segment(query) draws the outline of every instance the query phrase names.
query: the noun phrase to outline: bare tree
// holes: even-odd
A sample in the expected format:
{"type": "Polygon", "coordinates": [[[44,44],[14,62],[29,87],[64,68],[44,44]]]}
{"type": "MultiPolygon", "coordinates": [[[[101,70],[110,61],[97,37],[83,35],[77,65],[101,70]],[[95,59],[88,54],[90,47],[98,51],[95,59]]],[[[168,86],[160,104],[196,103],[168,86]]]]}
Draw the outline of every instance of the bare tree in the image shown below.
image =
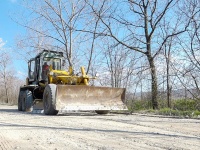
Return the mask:
{"type": "Polygon", "coordinates": [[[102,24],[101,28],[102,30],[101,35],[110,37],[116,41],[117,43],[122,45],[125,47],[135,51],[141,53],[147,57],[149,63],[152,82],[151,81],[152,95],[152,104],[154,109],[158,108],[157,96],[158,90],[156,70],[155,61],[155,57],[162,51],[163,47],[167,40],[171,37],[176,36],[184,32],[185,32],[187,25],[180,29],[175,32],[168,33],[163,39],[159,38],[158,34],[159,35],[161,31],[160,27],[161,27],[164,16],[168,15],[173,6],[175,6],[177,1],[175,0],[159,1],[155,0],[151,1],[145,0],[137,0],[125,2],[116,3],[115,1],[108,2],[104,0],[100,8],[99,9],[95,7],[94,1],[88,2],[93,12],[100,20],[102,24]],[[116,30],[118,30],[122,27],[121,34],[116,34],[116,30]],[[105,9],[101,8],[105,7],[105,9]]]}
{"type": "Polygon", "coordinates": [[[112,87],[130,87],[130,84],[131,80],[130,76],[132,76],[136,61],[137,60],[133,53],[131,53],[131,51],[120,45],[116,46],[111,45],[108,43],[109,44],[105,47],[104,54],[106,59],[106,63],[110,76],[110,82],[112,87]],[[136,59],[133,59],[134,58],[136,59]]]}
{"type": "Polygon", "coordinates": [[[8,103],[10,102],[10,84],[12,81],[13,77],[13,73],[10,68],[9,69],[11,63],[11,59],[7,53],[6,52],[2,52],[4,53],[1,53],[0,66],[0,76],[3,89],[4,93],[3,94],[5,98],[5,102],[8,103]]]}
{"type": "Polygon", "coordinates": [[[14,70],[12,66],[12,59],[9,54],[7,48],[4,48],[5,43],[6,44],[0,37],[0,86],[0,92],[1,102],[6,103],[12,104],[16,104],[17,103],[18,91],[20,85],[22,85],[18,82],[19,83],[15,82],[20,80],[19,79],[15,77],[16,72],[14,70]]]}
{"type": "MultiPolygon", "coordinates": [[[[76,51],[72,49],[77,47],[75,44],[75,42],[80,35],[75,29],[78,27],[85,28],[88,22],[85,19],[84,14],[85,5],[84,1],[77,0],[63,1],[59,0],[55,1],[47,0],[35,0],[31,1],[24,1],[23,5],[26,9],[27,7],[27,11],[24,15],[27,19],[26,15],[30,15],[27,20],[16,21],[21,25],[25,27],[29,30],[33,32],[35,36],[30,35],[28,39],[35,40],[34,44],[30,43],[29,47],[31,47],[37,50],[37,49],[41,50],[42,49],[48,49],[48,43],[50,48],[62,50],[65,52],[66,56],[69,66],[73,66],[73,54],[76,55],[76,51]],[[84,22],[85,21],[85,24],[81,24],[84,22]]],[[[25,41],[21,40],[22,44],[25,41]]]]}
{"type": "MultiPolygon", "coordinates": [[[[172,89],[171,76],[173,76],[171,72],[171,66],[172,60],[171,60],[173,56],[173,52],[175,48],[174,48],[176,45],[176,36],[170,36],[166,41],[163,46],[163,54],[165,59],[166,66],[166,78],[167,96],[167,105],[170,109],[171,107],[171,95],[172,89]]],[[[180,27],[182,23],[179,16],[181,15],[177,14],[177,19],[174,23],[173,25],[169,22],[165,21],[168,19],[166,18],[165,17],[162,26],[161,25],[162,35],[163,39],[165,39],[165,37],[171,33],[176,33],[179,28],[179,25],[180,27]]],[[[163,85],[165,81],[165,77],[163,80],[163,85]]],[[[164,66],[165,64],[161,64],[164,66]]]]}
{"type": "Polygon", "coordinates": [[[200,5],[198,0],[193,0],[189,1],[184,1],[181,3],[186,4],[181,7],[180,6],[180,11],[183,16],[187,19],[191,20],[189,28],[186,35],[185,33],[184,36],[179,38],[179,43],[181,47],[182,52],[184,52],[183,58],[185,62],[186,63],[182,64],[182,68],[179,72],[184,78],[184,79],[179,77],[180,81],[186,89],[195,99],[199,99],[200,93],[199,85],[200,81],[199,70],[200,72],[200,60],[199,62],[200,54],[199,56],[200,50],[200,34],[199,36],[200,28],[200,22],[199,18],[200,12],[200,5]]]}

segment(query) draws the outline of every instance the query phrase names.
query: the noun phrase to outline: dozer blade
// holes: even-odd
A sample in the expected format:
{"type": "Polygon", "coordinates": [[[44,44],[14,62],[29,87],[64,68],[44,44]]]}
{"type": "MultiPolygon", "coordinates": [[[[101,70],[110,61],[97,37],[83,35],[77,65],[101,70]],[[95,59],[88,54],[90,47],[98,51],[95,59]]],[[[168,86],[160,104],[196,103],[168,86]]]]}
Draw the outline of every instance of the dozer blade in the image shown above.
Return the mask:
{"type": "Polygon", "coordinates": [[[57,85],[57,87],[55,109],[60,111],[67,110],[127,110],[127,108],[125,104],[124,105],[125,99],[125,89],[123,88],[119,88],[99,87],[91,86],[71,85],[57,85]]]}

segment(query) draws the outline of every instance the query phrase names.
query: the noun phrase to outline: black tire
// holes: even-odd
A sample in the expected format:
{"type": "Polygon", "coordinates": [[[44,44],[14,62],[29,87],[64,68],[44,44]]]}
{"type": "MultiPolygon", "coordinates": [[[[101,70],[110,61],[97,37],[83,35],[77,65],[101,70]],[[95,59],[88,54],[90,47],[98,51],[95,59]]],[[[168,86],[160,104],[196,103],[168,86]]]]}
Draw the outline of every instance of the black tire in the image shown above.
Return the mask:
{"type": "Polygon", "coordinates": [[[25,93],[25,111],[30,112],[33,110],[33,99],[32,92],[28,90],[26,90],[25,93]]]}
{"type": "Polygon", "coordinates": [[[95,110],[96,113],[102,115],[107,114],[111,111],[107,110],[95,110]]]}
{"type": "Polygon", "coordinates": [[[33,99],[32,92],[28,90],[24,91],[21,91],[19,95],[21,96],[19,96],[18,105],[18,110],[20,111],[24,111],[31,112],[33,109],[33,99]]]}
{"type": "Polygon", "coordinates": [[[20,91],[18,97],[18,111],[22,111],[22,101],[23,91],[20,91]]]}
{"type": "Polygon", "coordinates": [[[26,92],[24,90],[23,93],[20,99],[21,100],[22,110],[23,111],[27,110],[26,109],[26,102],[25,104],[26,98],[26,92]]]}
{"type": "Polygon", "coordinates": [[[45,88],[43,95],[43,100],[44,114],[47,115],[57,115],[58,111],[54,109],[56,108],[54,108],[56,101],[56,85],[54,84],[48,84],[45,88]]]}

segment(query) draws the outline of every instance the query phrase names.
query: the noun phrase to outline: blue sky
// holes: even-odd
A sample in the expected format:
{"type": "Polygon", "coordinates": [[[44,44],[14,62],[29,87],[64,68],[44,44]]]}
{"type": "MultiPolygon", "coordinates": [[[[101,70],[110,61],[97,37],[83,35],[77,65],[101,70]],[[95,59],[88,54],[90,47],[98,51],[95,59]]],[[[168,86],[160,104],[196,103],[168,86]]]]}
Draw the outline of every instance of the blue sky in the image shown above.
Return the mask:
{"type": "Polygon", "coordinates": [[[17,35],[17,34],[21,34],[25,29],[21,27],[11,19],[12,15],[17,12],[20,6],[18,5],[17,0],[0,0],[0,33],[0,38],[2,38],[5,43],[6,41],[6,47],[12,47],[15,41],[14,41],[17,35]]]}
{"type": "Polygon", "coordinates": [[[17,35],[25,33],[25,28],[22,27],[13,21],[13,20],[11,19],[16,17],[15,14],[16,13],[20,10],[18,9],[22,9],[24,8],[20,7],[19,2],[21,0],[0,0],[0,40],[1,40],[5,43],[1,49],[2,49],[10,54],[13,60],[13,66],[17,72],[18,73],[17,75],[20,76],[19,74],[22,73],[23,73],[23,77],[20,78],[24,78],[27,73],[26,72],[27,64],[22,60],[20,60],[16,57],[17,55],[16,51],[15,53],[16,47],[16,43],[15,39],[17,38],[17,35]]]}

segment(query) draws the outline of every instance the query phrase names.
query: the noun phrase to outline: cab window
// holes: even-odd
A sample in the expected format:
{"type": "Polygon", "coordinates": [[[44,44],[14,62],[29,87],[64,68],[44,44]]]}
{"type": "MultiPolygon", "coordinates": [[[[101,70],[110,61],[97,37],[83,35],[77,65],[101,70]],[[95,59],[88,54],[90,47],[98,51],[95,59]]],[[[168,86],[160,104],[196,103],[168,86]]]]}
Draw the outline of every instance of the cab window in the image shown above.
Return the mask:
{"type": "Polygon", "coordinates": [[[29,63],[29,79],[35,79],[35,71],[34,73],[35,65],[35,60],[31,60],[29,63]]]}

